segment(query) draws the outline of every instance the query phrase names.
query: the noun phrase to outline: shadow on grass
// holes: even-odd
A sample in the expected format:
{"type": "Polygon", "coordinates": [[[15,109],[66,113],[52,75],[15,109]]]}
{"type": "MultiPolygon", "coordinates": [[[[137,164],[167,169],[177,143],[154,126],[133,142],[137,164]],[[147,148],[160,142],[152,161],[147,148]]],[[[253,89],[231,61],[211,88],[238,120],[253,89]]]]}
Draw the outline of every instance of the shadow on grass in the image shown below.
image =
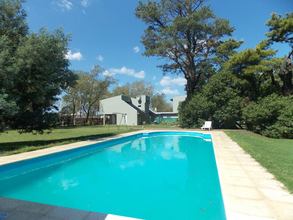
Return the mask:
{"type": "Polygon", "coordinates": [[[10,151],[15,151],[23,149],[21,148],[34,147],[46,147],[46,145],[48,145],[52,146],[52,144],[64,143],[68,142],[69,143],[78,141],[91,140],[108,137],[116,135],[116,133],[102,133],[104,134],[89,135],[73,137],[60,139],[52,140],[44,140],[30,141],[12,142],[4,143],[0,143],[0,155],[2,154],[6,154],[10,151]]]}

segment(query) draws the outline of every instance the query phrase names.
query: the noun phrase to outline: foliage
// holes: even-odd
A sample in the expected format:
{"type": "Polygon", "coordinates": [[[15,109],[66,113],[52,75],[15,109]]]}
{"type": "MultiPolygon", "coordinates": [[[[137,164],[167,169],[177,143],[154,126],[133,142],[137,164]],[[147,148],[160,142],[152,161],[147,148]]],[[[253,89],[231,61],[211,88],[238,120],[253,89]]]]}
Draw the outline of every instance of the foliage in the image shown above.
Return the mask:
{"type": "Polygon", "coordinates": [[[166,97],[165,94],[160,94],[158,93],[151,97],[151,105],[152,109],[158,112],[172,112],[172,107],[170,103],[166,101],[166,97]]]}
{"type": "Polygon", "coordinates": [[[22,7],[23,0],[1,0],[0,3],[0,36],[6,36],[8,40],[9,38],[11,48],[9,49],[15,50],[16,48],[15,46],[19,44],[23,36],[26,36],[28,32],[28,28],[25,18],[26,20],[26,13],[22,7]]]}
{"type": "Polygon", "coordinates": [[[4,93],[0,93],[0,123],[1,121],[0,127],[0,131],[2,131],[6,128],[6,124],[11,120],[12,120],[14,115],[16,114],[18,109],[15,102],[8,100],[7,99],[8,95],[4,93]]]}
{"type": "Polygon", "coordinates": [[[243,110],[243,117],[245,122],[248,129],[253,131],[267,136],[272,137],[281,138],[279,137],[288,138],[293,138],[293,120],[292,122],[293,114],[293,96],[284,97],[274,94],[261,99],[257,102],[253,102],[247,106],[243,110]]]}
{"type": "Polygon", "coordinates": [[[137,81],[130,83],[128,83],[122,86],[118,86],[113,90],[112,95],[126,95],[131,97],[135,97],[143,95],[146,95],[152,97],[154,92],[154,88],[152,84],[150,83],[145,82],[141,80],[142,81],[137,81]]]}
{"type": "Polygon", "coordinates": [[[268,37],[270,41],[275,42],[281,42],[288,43],[293,46],[293,12],[287,14],[283,17],[274,13],[270,19],[267,23],[267,24],[269,27],[269,31],[267,34],[268,37]]]}
{"type": "Polygon", "coordinates": [[[204,0],[190,0],[186,1],[180,0],[162,0],[158,1],[148,1],[144,3],[141,1],[136,9],[136,16],[146,23],[147,27],[143,36],[142,41],[145,47],[145,56],[157,56],[166,60],[166,63],[161,66],[164,72],[169,72],[182,73],[187,81],[186,89],[188,98],[195,92],[200,90],[201,86],[211,75],[213,71],[214,56],[218,47],[222,44],[222,38],[231,34],[233,30],[230,26],[228,21],[217,17],[213,13],[211,9],[203,4],[204,0]]]}
{"type": "Polygon", "coordinates": [[[200,93],[199,93],[195,95],[190,99],[180,104],[179,109],[179,122],[180,126],[190,128],[198,128],[202,126],[205,120],[208,120],[212,114],[211,110],[215,108],[215,105],[200,93]]]}
{"type": "Polygon", "coordinates": [[[67,50],[67,46],[68,38],[59,30],[52,34],[48,33],[46,30],[42,30],[37,34],[32,34],[24,38],[23,41],[18,48],[15,55],[16,76],[14,79],[13,86],[10,90],[11,97],[18,97],[15,99],[20,111],[16,114],[14,123],[11,125],[15,128],[26,131],[41,130],[45,129],[54,125],[56,117],[51,117],[53,113],[51,112],[59,109],[55,106],[55,102],[58,100],[56,96],[60,94],[65,89],[72,84],[75,79],[75,77],[69,69],[69,62],[63,57],[67,50]]]}
{"type": "Polygon", "coordinates": [[[94,115],[98,112],[99,108],[99,101],[104,98],[109,94],[108,90],[110,85],[115,81],[110,77],[102,77],[102,73],[103,71],[101,67],[97,65],[90,73],[82,72],[77,73],[78,79],[75,85],[67,90],[67,94],[63,98],[64,105],[63,110],[67,109],[67,113],[72,115],[73,121],[73,125],[75,125],[75,117],[77,113],[79,113],[85,116],[85,123],[87,124],[89,121],[89,117],[94,115]]]}
{"type": "Polygon", "coordinates": [[[278,86],[274,70],[276,63],[278,64],[278,60],[272,58],[277,52],[269,48],[269,45],[267,41],[263,41],[254,48],[246,49],[235,54],[231,56],[229,60],[224,64],[225,71],[229,71],[235,75],[240,79],[245,80],[246,84],[244,85],[245,89],[245,95],[251,100],[255,100],[259,97],[268,93],[275,92],[278,86]],[[270,81],[270,88],[266,88],[267,91],[262,91],[262,87],[265,81],[270,81]]]}
{"type": "Polygon", "coordinates": [[[280,43],[287,43],[291,47],[291,51],[290,51],[288,56],[284,58],[279,74],[279,76],[282,81],[282,91],[283,95],[292,95],[293,93],[293,14],[292,12],[287,14],[283,17],[279,15],[275,14],[273,14],[271,18],[267,23],[269,27],[269,31],[267,34],[269,42],[272,44],[275,42],[280,43]]]}
{"type": "Polygon", "coordinates": [[[57,116],[56,114],[57,108],[54,103],[58,100],[57,96],[65,89],[73,83],[75,79],[74,75],[69,69],[69,62],[64,56],[67,52],[67,47],[69,39],[60,29],[50,34],[47,30],[43,29],[38,33],[29,33],[25,18],[26,18],[25,12],[22,8],[22,0],[4,0],[0,2],[0,85],[6,101],[6,105],[16,105],[17,112],[12,111],[14,117],[9,120],[4,120],[5,115],[1,115],[1,124],[6,123],[5,127],[8,126],[27,132],[38,131],[49,128],[55,125],[57,116]]]}
{"type": "Polygon", "coordinates": [[[180,108],[179,115],[179,119],[181,126],[186,127],[200,127],[205,120],[213,120],[213,127],[218,128],[234,128],[240,126],[241,112],[241,108],[243,100],[241,96],[241,87],[243,82],[233,75],[229,73],[223,73],[225,72],[214,75],[207,85],[203,87],[203,90],[199,93],[193,96],[191,100],[187,100],[180,108]]]}

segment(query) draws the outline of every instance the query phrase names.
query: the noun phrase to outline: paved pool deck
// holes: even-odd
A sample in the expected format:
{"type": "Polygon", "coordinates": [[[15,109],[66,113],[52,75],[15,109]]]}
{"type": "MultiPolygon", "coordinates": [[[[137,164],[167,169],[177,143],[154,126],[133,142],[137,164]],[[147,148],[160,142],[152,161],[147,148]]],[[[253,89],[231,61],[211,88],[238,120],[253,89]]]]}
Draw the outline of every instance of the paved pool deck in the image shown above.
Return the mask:
{"type": "MultiPolygon", "coordinates": [[[[201,131],[204,133],[210,133],[212,136],[215,154],[225,208],[227,220],[293,220],[293,195],[288,192],[283,185],[278,181],[235,142],[230,139],[223,131],[201,131]]],[[[131,219],[126,217],[96,213],[45,205],[23,201],[0,198],[0,220],[21,219],[37,219],[41,220],[50,219],[107,219],[131,219]]],[[[0,157],[0,165],[6,164],[72,149],[81,147],[107,140],[129,135],[143,132],[162,131],[171,131],[164,129],[158,130],[147,130],[132,132],[115,136],[115,137],[99,139],[98,141],[85,141],[59,146],[8,156],[0,157]]]]}
{"type": "Polygon", "coordinates": [[[237,143],[233,141],[222,131],[212,131],[213,143],[221,186],[225,207],[227,219],[236,220],[293,220],[293,195],[286,190],[283,184],[276,180],[272,174],[271,174],[254,159],[241,148],[237,143]]]}

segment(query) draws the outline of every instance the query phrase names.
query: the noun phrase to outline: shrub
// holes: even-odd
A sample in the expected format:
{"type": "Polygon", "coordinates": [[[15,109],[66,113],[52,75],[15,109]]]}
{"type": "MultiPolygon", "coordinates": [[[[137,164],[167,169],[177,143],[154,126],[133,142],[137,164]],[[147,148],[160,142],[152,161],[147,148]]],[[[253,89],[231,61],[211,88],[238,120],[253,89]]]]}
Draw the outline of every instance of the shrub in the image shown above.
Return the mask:
{"type": "Polygon", "coordinates": [[[240,95],[243,81],[237,78],[233,75],[228,73],[220,73],[213,76],[201,92],[195,95],[189,100],[182,104],[179,110],[179,122],[182,127],[200,127],[205,120],[213,120],[213,127],[218,128],[235,128],[239,123],[241,116],[242,97],[240,95]]]}
{"type": "Polygon", "coordinates": [[[250,104],[243,109],[243,118],[248,129],[266,136],[277,138],[293,138],[293,96],[285,97],[274,94],[259,100],[258,102],[254,102],[250,104]]]}
{"type": "Polygon", "coordinates": [[[191,100],[187,100],[180,105],[179,112],[179,123],[181,127],[194,128],[196,128],[201,127],[204,121],[209,119],[210,115],[211,115],[214,108],[215,108],[213,104],[214,103],[209,102],[206,97],[205,97],[200,93],[201,94],[194,95],[191,100]]]}

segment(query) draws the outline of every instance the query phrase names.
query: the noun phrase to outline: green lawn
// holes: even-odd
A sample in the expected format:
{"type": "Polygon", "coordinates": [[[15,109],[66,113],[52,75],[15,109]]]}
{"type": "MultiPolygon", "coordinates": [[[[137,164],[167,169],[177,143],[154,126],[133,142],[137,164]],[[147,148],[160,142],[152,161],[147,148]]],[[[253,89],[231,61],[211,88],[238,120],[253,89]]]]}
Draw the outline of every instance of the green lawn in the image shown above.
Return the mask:
{"type": "Polygon", "coordinates": [[[269,138],[250,132],[241,130],[237,131],[225,131],[225,133],[231,137],[235,141],[247,152],[253,157],[261,164],[289,189],[289,191],[293,193],[293,140],[285,139],[275,139],[269,138]]]}
{"type": "Polygon", "coordinates": [[[91,139],[99,139],[97,138],[112,136],[118,134],[132,131],[141,129],[141,126],[134,127],[108,126],[88,126],[84,127],[70,128],[57,129],[53,129],[51,133],[37,134],[26,133],[20,134],[16,130],[0,133],[0,156],[8,155],[13,154],[45,148],[74,142],[79,141],[91,139]]]}

